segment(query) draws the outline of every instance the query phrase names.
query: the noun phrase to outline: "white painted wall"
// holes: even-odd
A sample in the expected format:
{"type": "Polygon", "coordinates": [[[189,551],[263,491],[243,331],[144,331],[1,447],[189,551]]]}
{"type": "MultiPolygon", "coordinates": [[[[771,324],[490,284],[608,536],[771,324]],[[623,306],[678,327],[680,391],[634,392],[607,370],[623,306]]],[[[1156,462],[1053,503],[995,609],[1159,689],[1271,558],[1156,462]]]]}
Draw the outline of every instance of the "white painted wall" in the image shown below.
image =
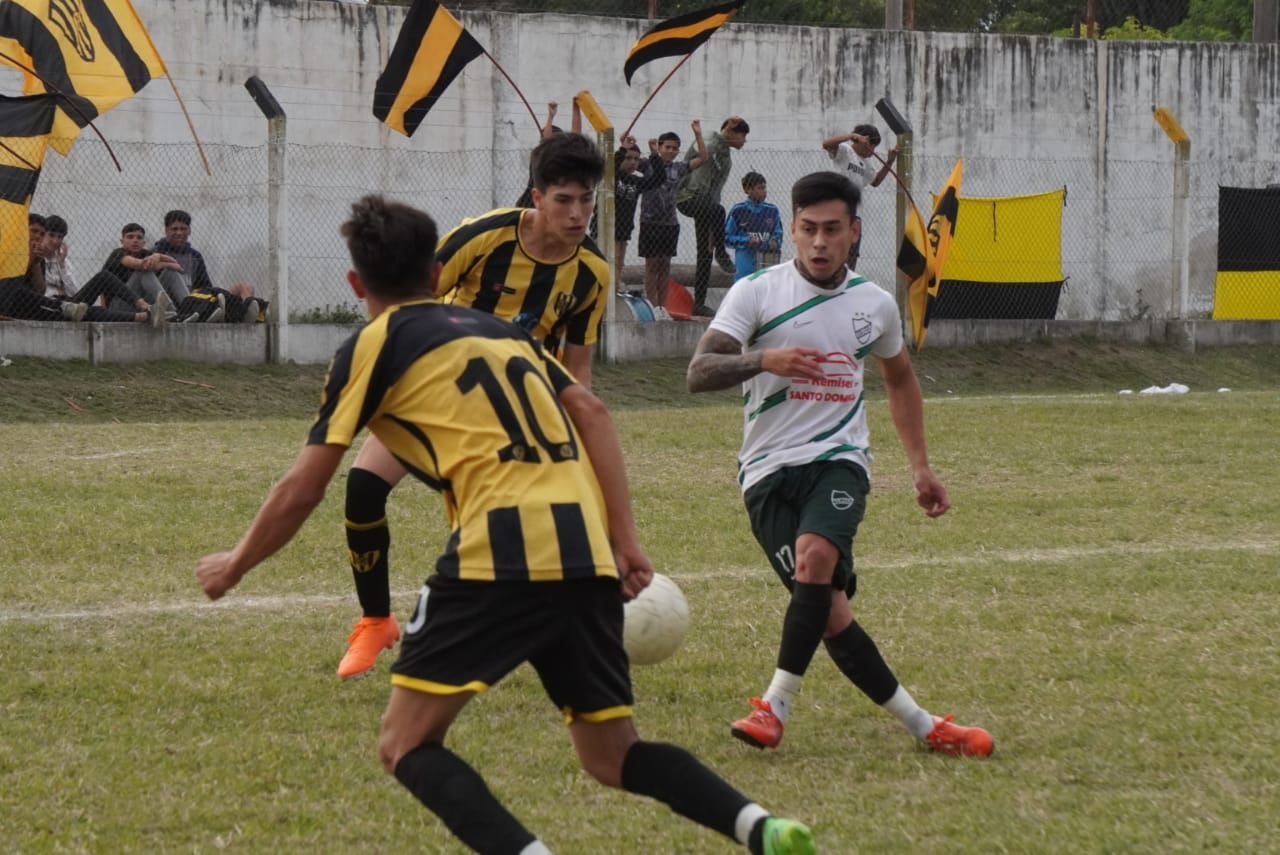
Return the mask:
{"type": "MultiPolygon", "coordinates": [[[[737,154],[725,201],[737,201],[736,176],[752,168],[771,178],[772,199],[786,209],[789,182],[828,163],[818,141],[863,120],[882,124],[871,105],[887,93],[915,126],[915,197],[923,208],[959,156],[966,159],[964,194],[983,196],[1036,192],[1067,185],[1062,254],[1070,285],[1058,317],[1080,320],[1133,318],[1145,302],[1159,316],[1169,307],[1172,145],[1151,118],[1152,106],[1169,107],[1192,137],[1191,266],[1193,309],[1208,312],[1215,264],[1217,187],[1280,183],[1280,49],[1275,45],[1086,42],[1081,40],[866,31],[730,24],[699,50],[654,100],[635,129],[641,140],[673,128],[685,137],[694,116],[713,128],[728,114],[742,114],[753,126],[747,147],[737,154]]],[[[98,122],[126,169],[115,175],[102,145],[86,135],[67,160],[50,155],[33,209],[70,218],[73,259],[88,273],[115,243],[121,223],[135,218],[157,232],[164,209],[185,206],[196,216],[194,236],[221,281],[265,281],[265,122],[242,85],[252,73],[263,78],[288,113],[291,296],[303,308],[350,299],[340,278],[346,260],[335,231],[350,200],[371,189],[395,194],[431,210],[444,225],[514,199],[523,183],[525,155],[536,138],[535,120],[510,86],[483,57],[470,65],[412,140],[391,132],[371,117],[371,92],[403,16],[403,8],[302,0],[134,0],[187,104],[214,171],[204,176],[173,92],[160,80],[98,122]]],[[[629,89],[622,78],[622,58],[649,22],[568,16],[465,13],[458,16],[521,86],[540,122],[548,100],[567,106],[573,93],[588,88],[619,127],[625,126],[674,61],[659,61],[640,71],[629,89]]],[[[893,282],[895,196],[887,185],[867,194],[863,270],[884,283],[893,282]]],[[[692,259],[690,226],[681,255],[692,259]]]]}

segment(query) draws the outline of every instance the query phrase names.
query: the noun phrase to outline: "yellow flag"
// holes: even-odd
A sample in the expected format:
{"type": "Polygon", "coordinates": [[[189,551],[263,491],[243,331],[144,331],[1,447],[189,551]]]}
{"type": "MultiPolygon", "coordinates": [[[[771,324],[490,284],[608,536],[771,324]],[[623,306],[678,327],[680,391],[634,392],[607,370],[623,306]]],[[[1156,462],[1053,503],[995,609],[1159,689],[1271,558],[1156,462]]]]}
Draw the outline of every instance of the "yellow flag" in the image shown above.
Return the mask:
{"type": "Polygon", "coordinates": [[[0,61],[27,71],[24,87],[25,94],[52,93],[61,97],[48,143],[64,156],[83,127],[90,121],[135,94],[153,78],[168,73],[148,33],[129,0],[3,0],[0,9],[0,61]]]}
{"type": "Polygon", "coordinates": [[[937,298],[943,272],[956,226],[963,160],[956,163],[942,192],[938,195],[932,216],[927,225],[913,205],[908,214],[908,218],[896,266],[909,280],[907,295],[908,311],[913,337],[917,351],[922,348],[927,332],[931,307],[937,298]]]}
{"type": "Polygon", "coordinates": [[[20,278],[25,275],[30,260],[27,218],[32,195],[38,181],[47,141],[56,111],[55,96],[40,95],[14,98],[0,97],[0,280],[20,278]]]}
{"type": "Polygon", "coordinates": [[[742,6],[745,0],[731,0],[725,3],[681,15],[662,21],[644,33],[631,48],[624,63],[624,76],[629,86],[634,72],[649,62],[659,58],[673,56],[686,56],[710,38],[717,29],[735,15],[742,6]]]}
{"type": "Polygon", "coordinates": [[[431,108],[467,64],[484,53],[483,48],[448,10],[433,0],[416,0],[407,15],[385,68],[375,84],[373,114],[391,128],[411,137],[431,108]]]}

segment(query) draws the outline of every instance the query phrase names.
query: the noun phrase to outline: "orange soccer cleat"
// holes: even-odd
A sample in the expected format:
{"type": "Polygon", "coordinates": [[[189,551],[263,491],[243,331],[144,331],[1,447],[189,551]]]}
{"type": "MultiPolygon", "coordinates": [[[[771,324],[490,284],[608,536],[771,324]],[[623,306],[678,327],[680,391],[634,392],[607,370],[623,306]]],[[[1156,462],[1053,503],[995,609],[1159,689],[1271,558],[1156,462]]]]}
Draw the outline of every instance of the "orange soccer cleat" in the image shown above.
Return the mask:
{"type": "Polygon", "coordinates": [[[988,731],[978,727],[965,727],[952,723],[953,716],[949,714],[942,718],[934,717],[934,727],[924,739],[932,750],[956,756],[985,757],[990,756],[994,748],[993,738],[988,731]]]}
{"type": "Polygon", "coordinates": [[[776,748],[782,739],[784,728],[783,722],[773,713],[771,703],[760,698],[753,698],[749,701],[755,709],[746,717],[735,722],[731,726],[732,736],[757,748],[776,748]]]}
{"type": "Polygon", "coordinates": [[[348,639],[348,649],[338,666],[337,673],[342,680],[360,676],[372,670],[375,666],[377,657],[382,650],[391,649],[400,638],[400,629],[397,622],[393,616],[383,618],[363,617],[357,622],[353,631],[348,639]]]}

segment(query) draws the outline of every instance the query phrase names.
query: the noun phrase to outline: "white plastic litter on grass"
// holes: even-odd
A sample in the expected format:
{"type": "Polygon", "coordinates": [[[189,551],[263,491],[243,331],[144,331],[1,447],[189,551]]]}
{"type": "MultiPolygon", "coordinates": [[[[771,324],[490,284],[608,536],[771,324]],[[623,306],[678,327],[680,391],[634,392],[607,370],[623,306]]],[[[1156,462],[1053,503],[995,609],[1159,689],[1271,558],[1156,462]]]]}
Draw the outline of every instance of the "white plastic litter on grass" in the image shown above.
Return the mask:
{"type": "Polygon", "coordinates": [[[1158,395],[1185,394],[1189,392],[1189,387],[1185,385],[1177,383],[1172,383],[1164,387],[1153,386],[1140,390],[1139,394],[1148,395],[1158,395]]]}

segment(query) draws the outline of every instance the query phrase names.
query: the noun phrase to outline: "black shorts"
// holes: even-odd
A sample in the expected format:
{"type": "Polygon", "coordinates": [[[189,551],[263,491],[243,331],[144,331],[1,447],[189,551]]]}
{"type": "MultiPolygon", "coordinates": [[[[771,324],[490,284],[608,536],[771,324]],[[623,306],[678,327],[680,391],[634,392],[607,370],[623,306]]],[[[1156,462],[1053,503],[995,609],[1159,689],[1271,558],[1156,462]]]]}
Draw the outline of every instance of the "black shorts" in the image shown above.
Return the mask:
{"type": "Polygon", "coordinates": [[[674,257],[677,253],[680,228],[679,224],[669,225],[641,222],[639,230],[638,255],[643,258],[654,257],[674,257]]]}
{"type": "Polygon", "coordinates": [[[623,599],[619,580],[611,578],[550,582],[480,582],[436,578],[424,585],[412,618],[405,628],[399,656],[392,668],[392,684],[437,695],[488,689],[525,661],[534,667],[550,700],[561,710],[566,720],[600,721],[631,716],[633,701],[627,658],[623,646],[623,599]]]}
{"type": "Polygon", "coordinates": [[[862,467],[850,461],[837,460],[783,468],[768,475],[747,490],[744,497],[754,535],[764,550],[775,572],[790,590],[794,585],[795,567],[795,545],[800,533],[819,534],[836,547],[840,554],[831,585],[852,597],[856,590],[852,545],[859,525],[864,516],[870,480],[862,467]]]}

